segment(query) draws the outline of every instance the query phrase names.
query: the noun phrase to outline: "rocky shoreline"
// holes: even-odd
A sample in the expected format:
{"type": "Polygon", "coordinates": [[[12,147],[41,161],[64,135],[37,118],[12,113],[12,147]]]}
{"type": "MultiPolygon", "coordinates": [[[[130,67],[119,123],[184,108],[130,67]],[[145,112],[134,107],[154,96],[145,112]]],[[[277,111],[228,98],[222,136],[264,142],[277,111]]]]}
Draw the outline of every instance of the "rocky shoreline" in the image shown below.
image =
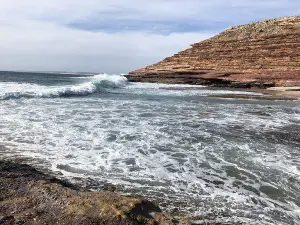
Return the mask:
{"type": "Polygon", "coordinates": [[[299,37],[300,33],[300,16],[294,16],[262,21],[249,24],[231,27],[218,35],[198,43],[192,44],[190,48],[180,52],[157,63],[131,72],[127,76],[128,80],[134,82],[144,82],[177,83],[205,85],[217,87],[242,88],[257,88],[264,89],[272,87],[289,87],[300,86],[300,54],[298,50],[300,47],[299,37]]]}
{"type": "Polygon", "coordinates": [[[162,213],[160,209],[154,204],[146,200],[139,198],[122,196],[110,191],[104,191],[94,192],[82,189],[75,185],[55,178],[38,171],[29,165],[20,164],[0,161],[0,177],[1,181],[0,192],[0,224],[79,224],[83,225],[88,224],[126,225],[141,224],[174,224],[174,221],[162,213]]]}
{"type": "Polygon", "coordinates": [[[93,224],[114,225],[194,225],[202,224],[220,225],[220,223],[208,222],[193,222],[193,218],[179,218],[173,215],[162,212],[158,206],[142,198],[127,196],[123,196],[114,192],[114,190],[108,191],[90,191],[68,182],[43,173],[28,165],[15,163],[6,161],[0,161],[0,224],[9,225],[26,225],[45,224],[50,225],[54,224],[67,225],[72,224],[89,225],[93,224]]]}
{"type": "Polygon", "coordinates": [[[232,94],[230,95],[226,95],[210,96],[213,97],[227,98],[246,99],[269,100],[300,100],[300,87],[296,86],[292,87],[275,87],[269,84],[253,83],[243,83],[232,81],[227,81],[216,79],[205,79],[194,76],[189,75],[182,73],[182,75],[177,75],[176,73],[168,72],[170,73],[151,75],[147,74],[133,75],[125,75],[129,82],[155,83],[174,84],[204,85],[210,87],[223,88],[233,90],[248,91],[265,94],[263,96],[251,95],[244,96],[232,94]]]}

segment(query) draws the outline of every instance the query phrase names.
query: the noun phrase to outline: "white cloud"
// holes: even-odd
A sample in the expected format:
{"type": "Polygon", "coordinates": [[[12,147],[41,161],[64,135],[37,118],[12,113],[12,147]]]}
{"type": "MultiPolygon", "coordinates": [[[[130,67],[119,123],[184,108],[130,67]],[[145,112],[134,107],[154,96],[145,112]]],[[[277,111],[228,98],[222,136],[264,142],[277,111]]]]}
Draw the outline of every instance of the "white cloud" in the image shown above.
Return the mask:
{"type": "Polygon", "coordinates": [[[200,41],[212,35],[211,31],[207,31],[188,33],[172,33],[168,35],[154,34],[144,30],[128,32],[123,31],[106,33],[102,31],[93,32],[71,28],[68,24],[79,21],[87,21],[96,20],[104,23],[109,20],[118,21],[126,20],[131,21],[140,21],[142,27],[143,21],[195,21],[201,23],[201,21],[209,22],[213,25],[217,21],[225,21],[231,24],[237,24],[263,18],[270,18],[274,16],[280,16],[299,13],[300,3],[295,0],[291,1],[287,0],[253,0],[248,2],[235,0],[222,1],[218,0],[205,1],[195,0],[184,1],[178,0],[125,0],[112,0],[108,1],[100,0],[25,0],[9,0],[1,3],[0,10],[0,70],[66,70],[79,71],[126,72],[157,61],[187,47],[192,43],[200,41]]]}
{"type": "Polygon", "coordinates": [[[191,43],[207,38],[209,35],[191,33],[183,34],[173,34],[166,36],[155,34],[148,34],[136,32],[132,33],[125,32],[117,33],[90,32],[82,30],[77,30],[47,22],[42,22],[24,21],[23,23],[10,27],[0,28],[1,33],[0,38],[0,65],[2,70],[9,69],[42,70],[59,70],[113,72],[126,72],[147,64],[155,62],[163,57],[167,56],[187,47],[191,43]]]}

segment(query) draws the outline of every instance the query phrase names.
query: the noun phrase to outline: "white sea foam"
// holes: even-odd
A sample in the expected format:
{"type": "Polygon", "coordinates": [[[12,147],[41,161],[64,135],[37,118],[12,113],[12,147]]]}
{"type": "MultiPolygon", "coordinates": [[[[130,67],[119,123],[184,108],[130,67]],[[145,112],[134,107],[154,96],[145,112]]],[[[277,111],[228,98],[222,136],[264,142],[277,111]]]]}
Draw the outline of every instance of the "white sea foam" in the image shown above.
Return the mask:
{"type": "Polygon", "coordinates": [[[172,84],[150,83],[130,83],[130,84],[126,86],[126,89],[132,90],[137,94],[155,94],[171,96],[171,95],[180,96],[192,96],[199,95],[197,96],[217,95],[236,94],[249,95],[253,95],[260,96],[264,94],[254,92],[246,91],[229,90],[215,89],[208,89],[207,86],[200,85],[178,84],[172,84]]]}
{"type": "Polygon", "coordinates": [[[36,98],[34,97],[45,98],[67,97],[74,96],[84,96],[103,91],[107,89],[124,87],[127,83],[127,79],[125,77],[117,75],[99,74],[101,75],[96,75],[90,78],[84,78],[89,80],[89,81],[76,85],[59,86],[55,87],[43,86],[35,84],[23,83],[1,83],[0,99],[7,100],[7,99],[30,98],[36,98]]]}
{"type": "Polygon", "coordinates": [[[12,82],[0,83],[0,99],[4,100],[24,98],[49,98],[66,97],[85,96],[100,92],[104,92],[110,90],[110,89],[123,88],[123,93],[145,94],[149,95],[182,96],[203,96],[212,95],[235,94],[262,95],[260,93],[256,93],[244,91],[221,90],[217,89],[213,90],[207,89],[206,86],[198,85],[176,84],[139,83],[128,83],[126,78],[121,75],[116,75],[101,74],[97,75],[84,77],[71,77],[72,80],[84,80],[81,84],[61,86],[49,86],[27,83],[14,83],[12,82]]]}
{"type": "Polygon", "coordinates": [[[299,107],[296,103],[258,102],[221,101],[217,103],[209,98],[194,98],[211,94],[233,92],[226,90],[209,90],[202,86],[149,84],[133,84],[118,76],[100,75],[83,80],[82,84],[57,87],[53,87],[30,84],[0,83],[0,90],[6,93],[15,92],[35,93],[34,98],[23,98],[16,101],[0,101],[0,144],[6,146],[7,150],[0,152],[1,156],[33,158],[69,178],[90,178],[100,182],[107,182],[120,185],[119,190],[132,194],[141,194],[148,198],[160,201],[169,201],[167,205],[172,207],[172,202],[176,201],[182,211],[197,216],[201,215],[205,218],[209,213],[221,215],[218,221],[232,223],[241,221],[247,224],[259,224],[268,225],[277,220],[277,224],[299,224],[300,220],[295,196],[299,196],[299,148],[297,128],[299,121],[299,107]],[[56,98],[63,93],[92,93],[105,91],[114,92],[107,98],[56,98]],[[261,191],[262,187],[278,190],[279,198],[272,197],[267,190],[261,191]],[[294,137],[295,143],[288,141],[289,135],[294,137]],[[183,99],[176,96],[188,96],[183,99]],[[163,97],[167,95],[176,97],[163,97]]]}

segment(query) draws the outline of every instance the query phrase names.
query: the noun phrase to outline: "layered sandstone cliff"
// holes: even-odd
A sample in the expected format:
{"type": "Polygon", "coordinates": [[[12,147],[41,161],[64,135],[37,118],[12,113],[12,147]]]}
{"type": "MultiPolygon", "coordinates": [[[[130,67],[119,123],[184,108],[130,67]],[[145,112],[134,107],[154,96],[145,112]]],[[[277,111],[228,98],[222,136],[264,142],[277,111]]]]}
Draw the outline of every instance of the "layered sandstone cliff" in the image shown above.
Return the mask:
{"type": "Polygon", "coordinates": [[[128,78],[130,81],[153,82],[176,83],[204,84],[216,86],[247,87],[295,86],[300,86],[300,16],[295,16],[263,21],[229,28],[220,34],[202,42],[193,44],[191,48],[180,52],[171,57],[169,57],[158,63],[129,73],[128,78]]]}

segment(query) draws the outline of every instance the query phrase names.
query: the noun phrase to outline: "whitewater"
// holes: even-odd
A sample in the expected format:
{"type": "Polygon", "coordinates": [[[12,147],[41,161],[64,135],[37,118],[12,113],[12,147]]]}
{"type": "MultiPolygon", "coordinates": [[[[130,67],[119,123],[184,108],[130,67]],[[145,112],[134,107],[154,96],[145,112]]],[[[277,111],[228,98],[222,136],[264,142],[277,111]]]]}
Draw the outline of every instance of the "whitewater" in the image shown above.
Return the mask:
{"type": "Polygon", "coordinates": [[[126,78],[122,76],[116,75],[101,74],[92,76],[91,80],[86,82],[82,84],[74,85],[67,85],[63,87],[51,87],[34,84],[27,83],[23,84],[6,82],[8,83],[2,83],[0,87],[1,88],[0,99],[4,100],[16,98],[51,98],[60,97],[83,96],[90,95],[98,92],[105,91],[105,89],[113,88],[122,87],[126,85],[126,78]]]}
{"type": "Polygon", "coordinates": [[[253,92],[213,88],[202,86],[132,83],[121,75],[73,73],[40,73],[0,72],[0,159],[17,159],[53,173],[60,177],[82,184],[93,190],[101,189],[107,184],[116,185],[118,192],[125,194],[141,195],[159,204],[166,211],[179,211],[184,216],[196,216],[206,222],[210,221],[267,225],[274,224],[300,224],[300,112],[299,101],[273,101],[249,99],[227,99],[219,97],[228,94],[261,95],[253,92]]]}

